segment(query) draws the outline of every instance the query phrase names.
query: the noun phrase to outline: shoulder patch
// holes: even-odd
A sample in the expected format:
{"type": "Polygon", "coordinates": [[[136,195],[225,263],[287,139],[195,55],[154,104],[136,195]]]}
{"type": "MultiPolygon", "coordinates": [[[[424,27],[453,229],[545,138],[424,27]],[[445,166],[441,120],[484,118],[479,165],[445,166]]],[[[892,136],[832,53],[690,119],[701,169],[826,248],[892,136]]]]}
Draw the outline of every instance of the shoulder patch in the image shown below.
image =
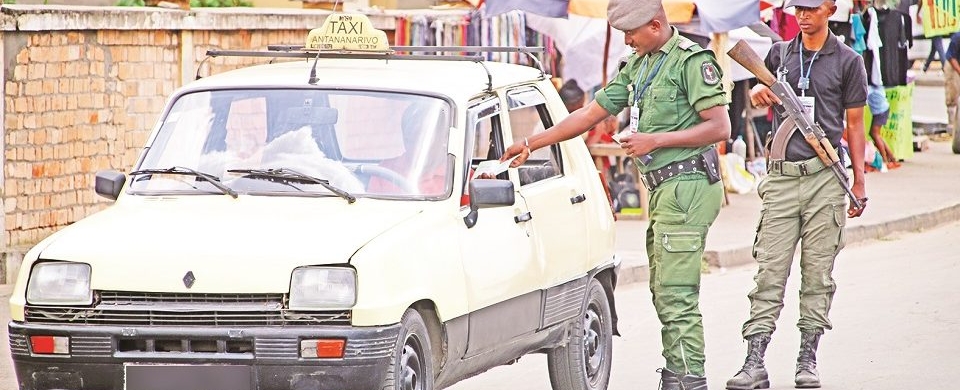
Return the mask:
{"type": "Polygon", "coordinates": [[[681,49],[688,50],[692,48],[697,45],[696,42],[684,37],[681,37],[679,41],[678,45],[681,49]]]}
{"type": "Polygon", "coordinates": [[[704,61],[701,65],[701,71],[704,82],[709,85],[715,85],[720,82],[720,75],[718,70],[712,61],[704,61]]]}

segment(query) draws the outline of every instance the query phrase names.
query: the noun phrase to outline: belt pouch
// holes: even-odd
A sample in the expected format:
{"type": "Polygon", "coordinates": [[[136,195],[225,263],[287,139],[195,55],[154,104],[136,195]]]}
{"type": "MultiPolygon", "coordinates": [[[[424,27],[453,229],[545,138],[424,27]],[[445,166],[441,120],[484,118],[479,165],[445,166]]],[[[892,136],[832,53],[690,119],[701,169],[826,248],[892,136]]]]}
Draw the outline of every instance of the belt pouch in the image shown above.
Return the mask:
{"type": "Polygon", "coordinates": [[[706,172],[709,184],[713,184],[721,180],[721,175],[719,171],[719,156],[717,150],[714,147],[701,154],[706,172]]]}

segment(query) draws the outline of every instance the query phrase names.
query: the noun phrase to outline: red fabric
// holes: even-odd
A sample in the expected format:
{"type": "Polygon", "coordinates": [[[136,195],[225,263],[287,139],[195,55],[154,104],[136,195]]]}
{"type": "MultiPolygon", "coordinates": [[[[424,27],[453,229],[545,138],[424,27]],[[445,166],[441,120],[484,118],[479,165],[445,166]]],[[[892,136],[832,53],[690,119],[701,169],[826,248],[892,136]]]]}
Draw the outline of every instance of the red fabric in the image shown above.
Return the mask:
{"type": "Polygon", "coordinates": [[[783,8],[776,8],[774,11],[774,15],[771,21],[771,29],[778,33],[784,40],[791,40],[800,33],[799,26],[794,15],[791,15],[784,12],[783,8]]]}
{"type": "MultiPolygon", "coordinates": [[[[467,188],[461,196],[461,201],[460,205],[465,206],[469,205],[470,199],[469,190],[469,186],[465,187],[467,188]]],[[[473,177],[475,170],[472,168],[470,168],[468,173],[467,180],[468,182],[473,179],[473,177]]]]}

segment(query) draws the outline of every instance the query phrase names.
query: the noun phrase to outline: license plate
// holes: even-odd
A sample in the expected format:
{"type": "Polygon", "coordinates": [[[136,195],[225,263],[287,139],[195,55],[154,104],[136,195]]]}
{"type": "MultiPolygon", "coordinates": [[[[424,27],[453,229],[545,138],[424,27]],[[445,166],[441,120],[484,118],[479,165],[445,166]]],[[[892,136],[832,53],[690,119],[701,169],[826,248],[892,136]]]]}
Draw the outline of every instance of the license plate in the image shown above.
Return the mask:
{"type": "Polygon", "coordinates": [[[125,365],[125,390],[252,390],[252,369],[248,366],[210,365],[125,365]]]}

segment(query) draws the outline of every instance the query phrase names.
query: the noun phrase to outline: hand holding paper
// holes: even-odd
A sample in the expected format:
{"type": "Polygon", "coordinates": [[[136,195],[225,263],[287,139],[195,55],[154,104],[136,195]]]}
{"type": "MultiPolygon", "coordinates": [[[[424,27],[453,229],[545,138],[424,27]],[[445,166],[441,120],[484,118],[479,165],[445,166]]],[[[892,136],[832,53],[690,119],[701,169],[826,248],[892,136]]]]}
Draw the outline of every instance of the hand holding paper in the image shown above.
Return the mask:
{"type": "Polygon", "coordinates": [[[484,174],[488,174],[491,176],[496,176],[506,171],[510,165],[519,155],[503,161],[495,160],[487,160],[480,162],[474,172],[474,177],[477,178],[484,174]]]}
{"type": "MultiPolygon", "coordinates": [[[[611,137],[614,141],[623,146],[623,139],[631,135],[637,133],[629,128],[616,134],[611,137]]],[[[650,154],[646,154],[637,158],[645,165],[651,162],[653,158],[650,154]]]]}

